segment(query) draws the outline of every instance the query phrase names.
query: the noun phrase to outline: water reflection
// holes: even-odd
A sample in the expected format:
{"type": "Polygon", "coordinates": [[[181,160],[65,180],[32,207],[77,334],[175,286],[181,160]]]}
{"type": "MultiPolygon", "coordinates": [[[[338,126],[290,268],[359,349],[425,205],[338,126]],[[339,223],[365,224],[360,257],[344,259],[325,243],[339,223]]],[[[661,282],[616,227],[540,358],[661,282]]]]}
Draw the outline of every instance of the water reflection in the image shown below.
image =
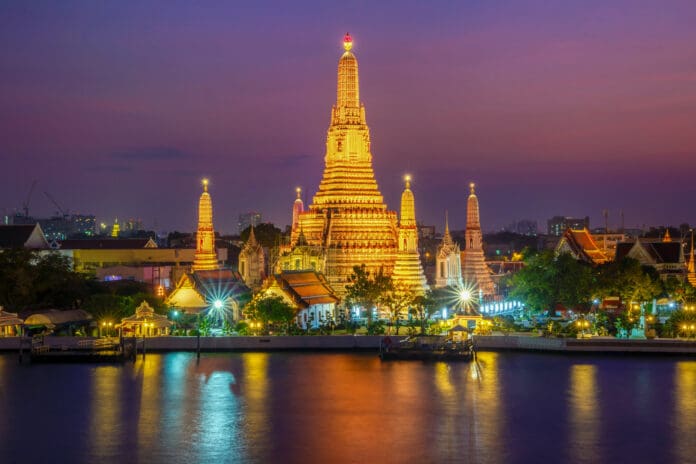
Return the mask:
{"type": "Polygon", "coordinates": [[[120,378],[121,380],[121,368],[117,366],[101,366],[93,369],[92,377],[93,385],[91,399],[90,432],[91,436],[88,442],[92,448],[91,454],[101,459],[113,459],[119,455],[119,439],[120,431],[118,426],[120,422],[119,417],[122,404],[120,378]]]}
{"type": "Polygon", "coordinates": [[[477,360],[473,361],[469,368],[463,371],[462,381],[468,383],[471,394],[471,405],[467,412],[470,416],[471,428],[466,438],[466,449],[467,457],[473,462],[503,462],[500,439],[504,423],[499,366],[499,353],[493,352],[478,353],[477,360]]]}
{"type": "Polygon", "coordinates": [[[270,401],[269,390],[268,367],[270,354],[266,353],[245,353],[242,358],[243,368],[243,374],[241,380],[241,391],[245,400],[245,407],[244,412],[248,440],[258,445],[253,452],[256,460],[263,461],[268,445],[268,427],[269,415],[268,411],[270,401]]]}
{"type": "Polygon", "coordinates": [[[570,407],[570,430],[569,451],[572,462],[599,462],[598,441],[600,430],[600,409],[598,405],[597,369],[595,365],[585,365],[577,364],[570,367],[569,403],[570,407]]]}
{"type": "Polygon", "coordinates": [[[676,396],[675,405],[675,419],[676,427],[674,441],[675,439],[675,453],[679,462],[692,462],[694,457],[693,435],[696,425],[696,363],[692,362],[680,362],[676,364],[675,375],[676,396]]]}
{"type": "Polygon", "coordinates": [[[162,356],[150,355],[136,364],[136,383],[139,396],[136,401],[138,409],[137,429],[138,461],[145,462],[158,447],[160,443],[159,434],[161,406],[160,401],[161,366],[162,356]]]}
{"type": "Polygon", "coordinates": [[[696,428],[696,363],[650,358],[604,358],[588,361],[560,356],[511,353],[479,353],[478,363],[380,362],[374,355],[277,353],[207,354],[197,363],[194,353],[150,354],[145,362],[115,366],[61,365],[18,365],[15,355],[0,356],[0,462],[53,462],[157,462],[180,463],[203,462],[338,462],[693,462],[694,447],[691,435],[696,428]],[[41,425],[41,433],[29,433],[41,425]]]}

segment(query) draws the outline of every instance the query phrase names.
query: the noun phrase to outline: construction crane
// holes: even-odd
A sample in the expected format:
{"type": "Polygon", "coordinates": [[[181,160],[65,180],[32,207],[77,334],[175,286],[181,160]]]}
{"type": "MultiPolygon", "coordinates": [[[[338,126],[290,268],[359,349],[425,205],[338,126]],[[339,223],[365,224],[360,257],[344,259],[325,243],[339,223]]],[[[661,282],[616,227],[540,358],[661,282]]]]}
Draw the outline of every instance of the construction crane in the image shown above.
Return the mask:
{"type": "Polygon", "coordinates": [[[53,196],[48,193],[49,192],[43,191],[44,195],[49,199],[58,210],[58,212],[64,217],[69,215],[61,208],[61,207],[53,197],[53,196]]]}
{"type": "Polygon", "coordinates": [[[26,198],[22,205],[22,209],[24,213],[24,217],[29,217],[29,204],[34,190],[37,183],[37,180],[33,180],[33,181],[30,188],[26,198]]]}

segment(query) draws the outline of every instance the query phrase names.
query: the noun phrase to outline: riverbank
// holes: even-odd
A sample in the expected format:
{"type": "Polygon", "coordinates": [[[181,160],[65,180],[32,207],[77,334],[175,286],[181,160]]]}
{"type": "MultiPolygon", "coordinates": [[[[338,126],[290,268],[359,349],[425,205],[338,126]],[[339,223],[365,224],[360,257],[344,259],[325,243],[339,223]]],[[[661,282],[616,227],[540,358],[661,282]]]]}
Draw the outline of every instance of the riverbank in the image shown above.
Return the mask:
{"type": "MultiPolygon", "coordinates": [[[[598,337],[590,339],[555,338],[519,335],[493,335],[491,336],[476,336],[475,340],[477,351],[514,351],[576,353],[595,353],[599,354],[618,353],[678,355],[696,355],[696,342],[679,339],[629,340],[607,337],[598,337]]],[[[220,337],[200,337],[200,348],[202,352],[226,352],[283,351],[378,351],[383,336],[349,335],[337,335],[335,336],[242,336],[220,337]]],[[[197,351],[198,337],[153,337],[146,339],[145,343],[147,352],[197,351]]],[[[55,349],[71,349],[87,338],[82,337],[54,337],[46,336],[43,342],[55,349]]],[[[0,351],[15,352],[19,351],[19,337],[14,337],[0,338],[0,351]]],[[[406,336],[391,336],[392,342],[396,344],[406,336]]],[[[142,338],[138,338],[138,351],[142,350],[142,338]]],[[[28,340],[25,339],[25,351],[29,346],[28,340]]]]}
{"type": "Polygon", "coordinates": [[[509,335],[497,335],[493,336],[476,336],[476,346],[478,351],[515,351],[606,354],[615,353],[640,354],[689,355],[696,355],[696,341],[689,341],[682,339],[652,339],[648,340],[626,339],[619,339],[611,337],[598,337],[587,339],[561,338],[550,338],[531,336],[509,335]]]}
{"type": "MultiPolygon", "coordinates": [[[[280,351],[284,350],[311,351],[349,351],[356,350],[377,351],[383,336],[343,335],[334,336],[240,336],[218,337],[200,337],[200,348],[202,352],[251,351],[280,351]]],[[[178,337],[153,337],[145,339],[145,344],[147,352],[197,351],[198,337],[178,337]]],[[[45,336],[43,342],[51,347],[59,349],[63,347],[67,349],[78,346],[79,341],[89,339],[84,337],[59,337],[45,336]]],[[[18,351],[20,341],[18,337],[0,338],[0,351],[18,351]]],[[[394,344],[406,336],[391,336],[394,344]]],[[[142,338],[137,338],[138,350],[142,349],[142,338]]],[[[25,350],[31,344],[25,339],[25,350]]]]}

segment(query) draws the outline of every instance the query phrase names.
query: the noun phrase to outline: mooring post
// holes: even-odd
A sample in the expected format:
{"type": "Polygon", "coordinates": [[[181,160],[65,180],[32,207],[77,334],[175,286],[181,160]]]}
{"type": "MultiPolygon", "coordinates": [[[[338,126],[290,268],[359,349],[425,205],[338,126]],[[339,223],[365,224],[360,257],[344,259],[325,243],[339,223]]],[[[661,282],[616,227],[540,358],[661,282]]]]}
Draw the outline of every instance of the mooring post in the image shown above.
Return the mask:
{"type": "Polygon", "coordinates": [[[21,364],[23,361],[23,346],[24,342],[23,337],[23,332],[21,328],[20,327],[19,340],[19,363],[21,364]]]}
{"type": "Polygon", "coordinates": [[[200,357],[200,313],[198,313],[197,316],[197,358],[199,361],[200,357]]]}

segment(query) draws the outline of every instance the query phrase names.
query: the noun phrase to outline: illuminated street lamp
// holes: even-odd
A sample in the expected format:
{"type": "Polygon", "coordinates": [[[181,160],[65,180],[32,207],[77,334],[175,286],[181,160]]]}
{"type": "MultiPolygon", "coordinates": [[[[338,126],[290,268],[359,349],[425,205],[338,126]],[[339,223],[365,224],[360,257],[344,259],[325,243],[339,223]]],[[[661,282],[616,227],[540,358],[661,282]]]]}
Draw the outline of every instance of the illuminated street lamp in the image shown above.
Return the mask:
{"type": "Polygon", "coordinates": [[[585,319],[577,319],[576,324],[580,330],[581,336],[583,339],[586,333],[586,329],[587,331],[591,325],[589,321],[585,319]]]}

